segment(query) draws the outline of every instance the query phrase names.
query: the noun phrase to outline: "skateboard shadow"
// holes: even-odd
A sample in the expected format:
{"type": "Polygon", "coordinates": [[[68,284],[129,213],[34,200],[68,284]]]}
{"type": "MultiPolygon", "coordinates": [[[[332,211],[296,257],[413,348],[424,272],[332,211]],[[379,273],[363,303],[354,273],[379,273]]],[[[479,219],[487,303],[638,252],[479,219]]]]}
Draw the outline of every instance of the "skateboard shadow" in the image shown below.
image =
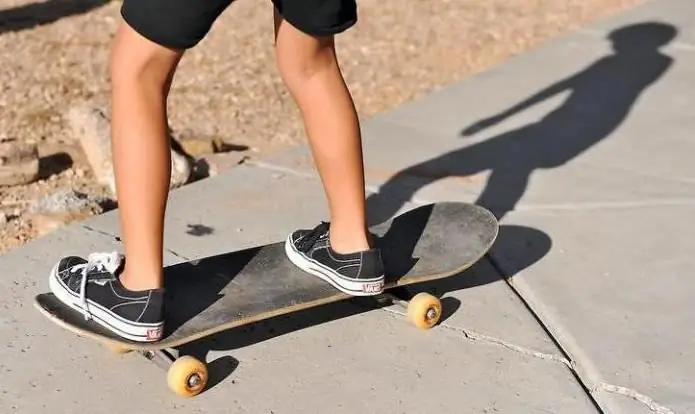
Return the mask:
{"type": "MultiPolygon", "coordinates": [[[[166,314],[165,337],[183,338],[217,326],[228,324],[231,320],[251,318],[280,310],[292,311],[305,303],[332,298],[339,292],[328,283],[311,276],[296,268],[285,255],[284,242],[280,242],[207,257],[167,267],[164,271],[164,285],[166,292],[164,305],[166,314]]],[[[423,206],[401,214],[389,223],[373,228],[376,244],[381,247],[388,283],[395,282],[405,276],[414,274],[435,274],[472,259],[483,248],[483,244],[469,243],[471,253],[450,263],[445,260],[419,263],[413,256],[425,256],[433,252],[441,255],[440,238],[423,235],[434,214],[438,214],[435,220],[440,220],[451,212],[446,205],[438,204],[423,206]]],[[[470,232],[481,235],[479,243],[488,243],[485,239],[493,234],[493,225],[488,216],[470,216],[470,232]]],[[[487,284],[490,278],[481,278],[478,282],[487,284]]],[[[452,235],[451,241],[455,244],[459,240],[452,235]]]]}
{"type": "Polygon", "coordinates": [[[225,296],[223,292],[228,285],[233,282],[234,277],[246,267],[261,250],[261,246],[254,248],[213,256],[169,266],[165,268],[164,284],[166,291],[164,304],[168,320],[165,326],[165,337],[177,330],[184,324],[210,307],[225,296]]]}
{"type": "MultiPolygon", "coordinates": [[[[447,278],[425,283],[409,285],[396,291],[397,296],[407,300],[421,292],[427,292],[440,298],[449,293],[461,291],[497,282],[504,279],[504,277],[514,275],[536,263],[548,253],[552,246],[552,240],[545,232],[529,227],[518,225],[501,225],[497,240],[486,256],[470,268],[457,275],[447,278]],[[513,257],[514,261],[505,262],[504,274],[500,273],[500,269],[488,259],[490,254],[496,257],[513,257]]],[[[440,323],[454,315],[461,305],[459,299],[450,296],[442,298],[443,312],[440,323]]]]}
{"type": "Polygon", "coordinates": [[[52,23],[65,17],[86,13],[94,9],[108,4],[110,0],[48,0],[48,1],[32,3],[4,10],[0,10],[0,35],[6,32],[16,32],[52,23]]]}
{"type": "Polygon", "coordinates": [[[623,122],[643,92],[663,75],[673,65],[673,59],[659,51],[677,35],[677,29],[672,25],[653,22],[647,22],[622,27],[607,35],[613,46],[613,52],[592,63],[583,70],[553,84],[500,113],[474,123],[461,131],[461,136],[472,136],[524,110],[560,94],[567,93],[565,101],[538,121],[416,164],[404,169],[380,186],[377,193],[369,197],[368,203],[378,205],[380,214],[376,221],[382,222],[396,212],[422,188],[444,178],[473,176],[485,171],[490,172],[487,184],[475,203],[483,206],[494,212],[500,221],[508,212],[513,211],[525,192],[532,174],[537,170],[557,168],[563,166],[607,137],[623,122]]]}
{"type": "MultiPolygon", "coordinates": [[[[210,351],[230,351],[264,342],[291,333],[369,312],[390,304],[373,297],[359,297],[282,315],[228,330],[178,347],[179,355],[191,355],[205,361],[210,351]]],[[[508,270],[516,272],[530,266],[545,256],[551,246],[551,241],[544,233],[529,227],[502,225],[494,248],[501,252],[507,251],[522,252],[515,257],[516,268],[508,270]]],[[[428,283],[411,285],[408,294],[414,294],[424,291],[440,296],[452,291],[456,291],[499,281],[501,276],[487,260],[484,258],[462,274],[428,283]]],[[[209,363],[210,381],[209,388],[213,387],[228,377],[239,366],[239,361],[228,355],[224,355],[209,363]]],[[[445,314],[441,316],[443,321],[450,317],[461,305],[458,299],[446,296],[442,301],[445,314]]],[[[408,324],[404,316],[402,323],[408,324]]],[[[208,295],[212,298],[218,295],[208,295]]]]}

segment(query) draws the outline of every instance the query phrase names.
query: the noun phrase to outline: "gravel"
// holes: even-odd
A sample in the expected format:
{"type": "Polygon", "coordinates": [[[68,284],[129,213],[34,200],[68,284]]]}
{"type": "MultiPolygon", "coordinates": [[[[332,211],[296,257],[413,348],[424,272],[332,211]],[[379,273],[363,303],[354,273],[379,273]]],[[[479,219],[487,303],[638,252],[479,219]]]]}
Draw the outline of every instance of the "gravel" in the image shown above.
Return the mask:
{"type": "MultiPolygon", "coordinates": [[[[339,37],[338,50],[341,64],[361,116],[368,117],[416,98],[437,88],[483,70],[552,37],[644,1],[633,0],[359,0],[360,20],[356,28],[339,37]]],[[[0,0],[0,49],[2,53],[2,69],[0,73],[0,138],[16,138],[43,148],[68,148],[73,161],[55,166],[37,182],[27,185],[0,189],[0,213],[5,218],[0,223],[0,253],[19,246],[37,236],[27,215],[29,204],[61,189],[99,196],[106,194],[80,156],[65,115],[72,106],[83,104],[107,106],[109,101],[108,63],[109,47],[118,23],[120,2],[93,0],[49,0],[44,3],[31,3],[25,0],[0,0]]],[[[190,51],[181,63],[170,98],[171,127],[174,131],[249,147],[248,155],[257,158],[304,142],[302,123],[293,102],[279,79],[273,60],[272,8],[270,1],[237,0],[222,16],[198,47],[190,51]]]]}

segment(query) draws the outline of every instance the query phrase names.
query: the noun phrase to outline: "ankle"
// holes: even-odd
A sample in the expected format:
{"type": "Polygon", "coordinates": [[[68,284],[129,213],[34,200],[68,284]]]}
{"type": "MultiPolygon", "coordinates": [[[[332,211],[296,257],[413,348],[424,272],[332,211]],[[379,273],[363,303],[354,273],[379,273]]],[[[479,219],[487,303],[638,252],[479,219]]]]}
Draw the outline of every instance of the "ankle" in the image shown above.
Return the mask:
{"type": "Polygon", "coordinates": [[[126,267],[119,276],[119,280],[126,289],[132,291],[140,291],[158,289],[162,287],[162,281],[163,275],[161,270],[158,272],[145,272],[137,270],[133,270],[126,267]]]}
{"type": "Polygon", "coordinates": [[[331,249],[337,253],[342,254],[349,254],[369,250],[371,247],[366,231],[362,230],[357,231],[353,230],[349,231],[343,231],[331,229],[329,236],[331,249]]]}

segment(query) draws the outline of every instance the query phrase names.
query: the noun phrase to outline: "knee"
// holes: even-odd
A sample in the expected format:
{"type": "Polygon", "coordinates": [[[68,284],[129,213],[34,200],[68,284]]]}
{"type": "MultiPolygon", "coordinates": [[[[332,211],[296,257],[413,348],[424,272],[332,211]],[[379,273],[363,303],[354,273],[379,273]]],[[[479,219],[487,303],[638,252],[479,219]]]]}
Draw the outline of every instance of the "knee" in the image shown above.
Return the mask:
{"type": "Polygon", "coordinates": [[[117,34],[112,46],[109,65],[109,72],[113,88],[118,89],[130,86],[160,88],[164,90],[168,88],[174,68],[178,59],[176,53],[153,43],[145,39],[124,24],[117,34]]]}
{"type": "Polygon", "coordinates": [[[281,77],[285,84],[291,88],[300,86],[323,74],[329,73],[338,69],[338,65],[334,47],[331,41],[327,40],[319,43],[314,47],[301,50],[293,48],[278,49],[276,52],[276,64],[281,77]]]}

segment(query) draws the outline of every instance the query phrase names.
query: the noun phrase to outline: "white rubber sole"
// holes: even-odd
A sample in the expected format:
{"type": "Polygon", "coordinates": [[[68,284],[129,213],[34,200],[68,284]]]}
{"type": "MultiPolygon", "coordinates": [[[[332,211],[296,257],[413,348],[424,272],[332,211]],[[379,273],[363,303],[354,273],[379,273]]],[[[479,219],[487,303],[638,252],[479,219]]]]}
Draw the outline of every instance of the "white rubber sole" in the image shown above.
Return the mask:
{"type": "MultiPolygon", "coordinates": [[[[121,317],[110,312],[104,307],[88,299],[87,300],[88,308],[93,320],[100,325],[119,336],[132,341],[143,342],[155,342],[162,338],[164,322],[156,323],[140,323],[129,321],[121,317]]],[[[62,281],[60,281],[57,275],[57,263],[52,270],[49,277],[49,288],[54,295],[64,303],[79,312],[83,311],[79,295],[69,290],[62,281]]]]}
{"type": "Polygon", "coordinates": [[[362,280],[358,281],[350,280],[335,274],[331,269],[312,259],[308,259],[296,250],[291,241],[291,235],[286,239],[285,246],[285,251],[291,262],[304,271],[317,277],[329,283],[337,289],[344,293],[354,296],[374,296],[382,293],[384,288],[384,277],[362,280]]]}

